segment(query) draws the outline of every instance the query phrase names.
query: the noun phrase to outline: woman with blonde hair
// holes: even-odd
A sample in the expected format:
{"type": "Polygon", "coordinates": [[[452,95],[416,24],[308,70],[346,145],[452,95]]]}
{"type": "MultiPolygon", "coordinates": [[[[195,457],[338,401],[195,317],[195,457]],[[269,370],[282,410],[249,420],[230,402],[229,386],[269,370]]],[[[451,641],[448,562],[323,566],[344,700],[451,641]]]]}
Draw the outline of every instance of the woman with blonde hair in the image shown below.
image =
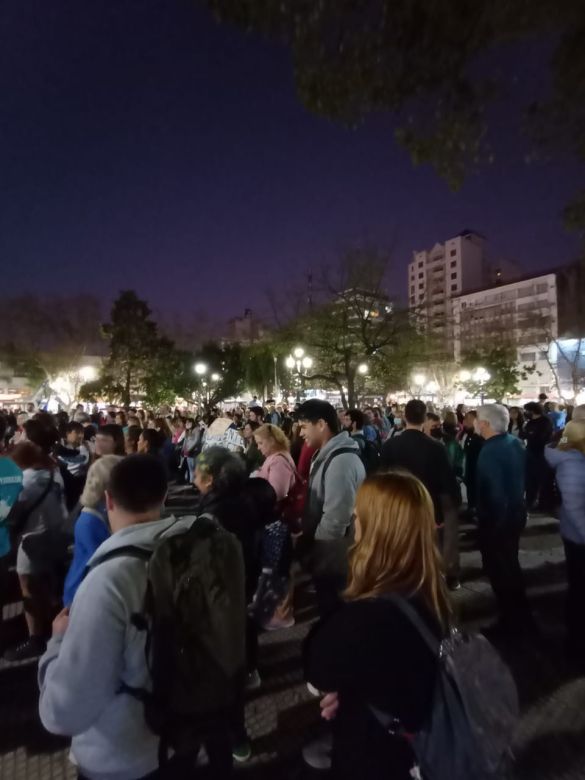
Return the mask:
{"type": "Polygon", "coordinates": [[[254,475],[266,479],[274,489],[278,501],[285,499],[295,484],[296,470],[294,462],[290,454],[290,441],[279,427],[272,424],[263,424],[254,431],[254,438],[260,452],[265,459],[260,469],[254,475]]]}
{"type": "Polygon", "coordinates": [[[393,715],[407,734],[419,731],[429,713],[439,664],[419,633],[390,596],[407,600],[439,641],[448,631],[451,612],[437,545],[433,503],[424,485],[410,473],[392,472],[368,477],[357,492],[355,512],[355,543],[350,552],[350,575],[344,603],[326,622],[319,624],[307,640],[305,659],[307,680],[316,688],[327,693],[321,703],[323,718],[333,721],[332,777],[339,779],[380,780],[384,778],[403,780],[416,776],[414,754],[404,737],[393,737],[379,724],[370,708],[393,715]]]}
{"type": "MultiPolygon", "coordinates": [[[[264,530],[263,549],[281,551],[276,557],[278,562],[272,561],[273,575],[270,588],[276,596],[280,596],[279,603],[274,604],[274,610],[271,616],[264,615],[263,628],[269,631],[290,628],[295,624],[293,609],[294,585],[290,575],[292,551],[292,543],[289,530],[285,522],[281,520],[264,530]]],[[[274,490],[282,513],[285,509],[285,501],[295,486],[297,475],[295,464],[290,453],[290,442],[286,435],[278,426],[269,423],[262,425],[253,432],[258,449],[265,460],[261,467],[254,475],[266,480],[274,490]]]]}
{"type": "Polygon", "coordinates": [[[65,607],[70,606],[76,592],[84,577],[86,568],[91,558],[100,545],[111,535],[107,514],[105,496],[111,472],[115,466],[123,457],[115,455],[105,455],[95,462],[89,469],[85,486],[80,499],[81,512],[75,523],[74,534],[74,555],[65,581],[63,601],[65,607]]]}

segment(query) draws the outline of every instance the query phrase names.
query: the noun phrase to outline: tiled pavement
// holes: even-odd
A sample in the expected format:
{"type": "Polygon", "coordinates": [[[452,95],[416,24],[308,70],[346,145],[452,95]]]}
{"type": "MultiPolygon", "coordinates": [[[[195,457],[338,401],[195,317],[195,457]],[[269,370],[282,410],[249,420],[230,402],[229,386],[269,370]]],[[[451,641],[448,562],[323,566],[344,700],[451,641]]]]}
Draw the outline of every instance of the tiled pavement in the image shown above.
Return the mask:
{"type": "MultiPolygon", "coordinates": [[[[516,763],[513,776],[519,780],[574,780],[585,777],[585,679],[571,679],[564,668],[561,651],[564,584],[563,554],[556,521],[551,517],[532,518],[522,541],[521,559],[534,608],[543,631],[542,641],[505,646],[500,649],[516,675],[523,707],[523,715],[515,741],[516,763]]],[[[264,635],[261,639],[260,669],[263,680],[262,688],[250,696],[247,708],[247,725],[253,741],[254,757],[238,774],[250,780],[289,779],[299,780],[303,776],[298,767],[299,748],[306,734],[313,728],[317,718],[316,704],[303,685],[299,662],[300,645],[314,612],[304,585],[298,593],[297,625],[292,629],[264,635]]],[[[62,780],[75,777],[68,763],[66,742],[45,733],[36,716],[36,682],[34,666],[8,667],[0,664],[0,780],[62,780]]],[[[473,528],[465,527],[462,533],[463,588],[454,596],[462,621],[475,626],[490,619],[493,613],[493,603],[489,586],[481,577],[480,560],[473,543],[473,528]]],[[[188,494],[175,490],[171,504],[177,515],[188,509],[188,494]]]]}

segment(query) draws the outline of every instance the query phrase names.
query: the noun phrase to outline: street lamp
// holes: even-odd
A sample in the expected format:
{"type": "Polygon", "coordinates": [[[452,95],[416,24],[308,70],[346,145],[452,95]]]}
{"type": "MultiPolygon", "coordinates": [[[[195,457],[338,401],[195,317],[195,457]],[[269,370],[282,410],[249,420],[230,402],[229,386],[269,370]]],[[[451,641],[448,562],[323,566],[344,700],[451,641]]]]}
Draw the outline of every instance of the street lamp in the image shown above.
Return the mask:
{"type": "Polygon", "coordinates": [[[300,392],[304,382],[303,370],[308,370],[312,367],[314,362],[312,358],[304,353],[306,352],[301,346],[294,349],[292,354],[285,359],[285,366],[292,372],[296,367],[297,377],[297,401],[300,401],[300,392]]]}
{"type": "Polygon", "coordinates": [[[473,375],[473,380],[479,383],[484,383],[488,381],[491,377],[489,373],[486,369],[482,367],[478,367],[475,371],[473,375]]]}
{"type": "Polygon", "coordinates": [[[89,382],[94,380],[97,376],[97,372],[94,366],[87,365],[80,368],[78,373],[80,378],[83,382],[89,382]]]}
{"type": "Polygon", "coordinates": [[[194,365],[194,370],[197,375],[202,376],[206,374],[207,372],[207,366],[204,362],[199,362],[194,365]]]}
{"type": "Polygon", "coordinates": [[[480,385],[480,402],[482,406],[484,403],[484,388],[486,383],[490,380],[491,376],[489,372],[483,367],[478,367],[473,374],[473,380],[480,385]]]}
{"type": "Polygon", "coordinates": [[[426,381],[426,377],[422,374],[415,374],[413,377],[413,382],[418,388],[423,387],[426,381]]]}
{"type": "Polygon", "coordinates": [[[466,370],[462,370],[459,374],[459,378],[461,382],[466,382],[470,381],[472,375],[470,371],[466,370]]]}
{"type": "Polygon", "coordinates": [[[219,373],[212,373],[210,378],[212,382],[219,382],[221,378],[219,373]]]}
{"type": "Polygon", "coordinates": [[[357,368],[358,373],[363,376],[367,375],[368,371],[368,365],[365,363],[361,363],[357,368]]]}

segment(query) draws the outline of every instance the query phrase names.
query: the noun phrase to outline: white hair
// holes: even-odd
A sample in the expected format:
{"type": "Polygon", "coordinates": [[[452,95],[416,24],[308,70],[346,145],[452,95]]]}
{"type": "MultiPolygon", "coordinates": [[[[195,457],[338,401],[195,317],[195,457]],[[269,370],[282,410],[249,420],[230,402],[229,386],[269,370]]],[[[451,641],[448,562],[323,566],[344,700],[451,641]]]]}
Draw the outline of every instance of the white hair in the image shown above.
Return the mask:
{"type": "Polygon", "coordinates": [[[479,407],[477,411],[478,419],[487,422],[495,434],[507,433],[510,419],[508,408],[500,404],[488,404],[479,407]]]}
{"type": "Polygon", "coordinates": [[[122,456],[110,455],[106,455],[95,461],[91,466],[88,472],[84,489],[80,498],[81,507],[96,508],[104,499],[105,491],[108,485],[110,475],[112,470],[118,462],[122,460],[122,456]]]}

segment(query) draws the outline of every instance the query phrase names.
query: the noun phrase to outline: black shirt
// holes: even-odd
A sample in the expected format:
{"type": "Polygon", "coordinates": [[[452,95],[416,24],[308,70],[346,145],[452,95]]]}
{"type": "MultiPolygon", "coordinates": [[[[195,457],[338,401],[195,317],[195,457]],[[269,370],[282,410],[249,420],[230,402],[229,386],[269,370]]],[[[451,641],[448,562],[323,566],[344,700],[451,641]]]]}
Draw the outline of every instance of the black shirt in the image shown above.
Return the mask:
{"type": "Polygon", "coordinates": [[[382,468],[400,468],[408,470],[422,482],[429,492],[433,501],[437,523],[443,523],[443,513],[440,496],[449,496],[457,505],[459,501],[459,488],[444,445],[440,442],[415,429],[407,429],[399,436],[386,441],[383,446],[380,460],[382,468]]]}
{"type": "MultiPolygon", "coordinates": [[[[307,680],[322,692],[338,691],[340,706],[333,724],[333,740],[332,775],[335,780],[408,780],[413,762],[412,750],[403,739],[390,737],[376,720],[369,708],[369,704],[398,718],[409,733],[419,731],[430,712],[438,662],[415,628],[394,604],[381,600],[367,600],[347,603],[310,633],[305,646],[305,670],[307,680]]],[[[438,625],[425,608],[413,601],[413,605],[439,640],[441,632],[438,625]]]]}
{"type": "Polygon", "coordinates": [[[522,438],[526,440],[526,448],[529,453],[544,457],[544,448],[551,440],[553,432],[553,428],[551,420],[547,417],[536,417],[526,421],[522,434],[522,438]]]}

